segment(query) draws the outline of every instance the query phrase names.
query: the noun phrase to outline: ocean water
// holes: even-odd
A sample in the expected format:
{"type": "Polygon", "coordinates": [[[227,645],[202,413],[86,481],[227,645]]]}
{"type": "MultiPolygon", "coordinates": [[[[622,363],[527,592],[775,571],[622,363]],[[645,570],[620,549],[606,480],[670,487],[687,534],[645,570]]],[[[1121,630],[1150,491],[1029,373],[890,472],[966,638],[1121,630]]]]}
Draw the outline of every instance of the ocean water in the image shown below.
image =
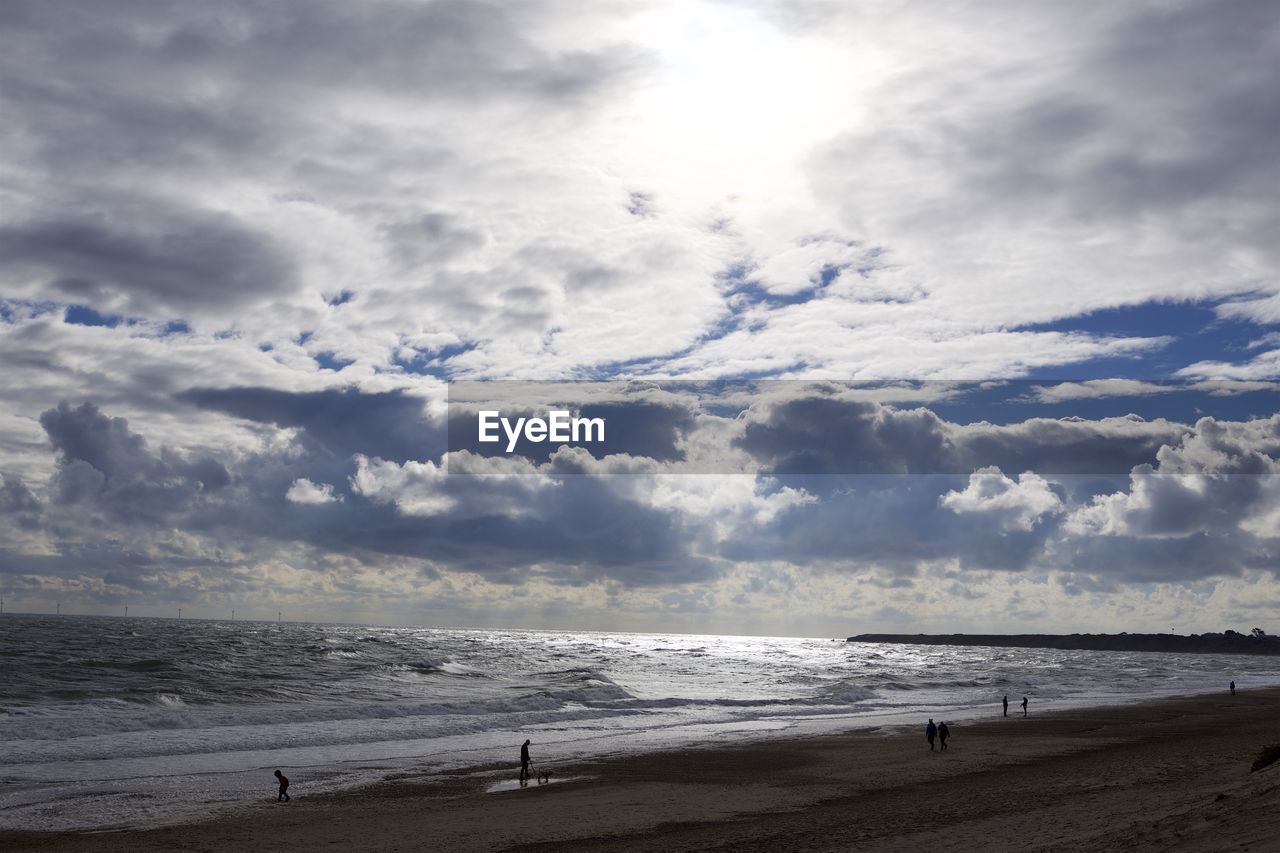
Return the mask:
{"type": "Polygon", "coordinates": [[[394,776],[476,772],[497,782],[515,775],[520,744],[528,737],[537,770],[581,758],[765,738],[922,724],[926,717],[962,721],[998,714],[1000,696],[1029,696],[1033,713],[1072,706],[1117,704],[1170,695],[1223,691],[1231,678],[1242,688],[1280,684],[1280,658],[849,644],[842,640],[546,631],[431,629],[288,623],[0,615],[0,829],[85,829],[153,825],[201,816],[248,802],[274,799],[273,768],[283,768],[297,797],[394,776]]]}

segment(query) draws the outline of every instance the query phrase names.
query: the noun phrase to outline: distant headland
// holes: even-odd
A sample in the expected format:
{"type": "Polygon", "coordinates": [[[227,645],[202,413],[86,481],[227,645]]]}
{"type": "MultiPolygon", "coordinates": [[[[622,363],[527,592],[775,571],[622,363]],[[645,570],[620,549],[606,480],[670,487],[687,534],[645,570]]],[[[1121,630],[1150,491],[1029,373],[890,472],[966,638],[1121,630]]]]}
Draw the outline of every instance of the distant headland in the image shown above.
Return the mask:
{"type": "Polygon", "coordinates": [[[1251,633],[1244,634],[1231,630],[1220,633],[1193,634],[1188,636],[1172,634],[1079,634],[1063,635],[1041,634],[945,634],[937,635],[915,634],[864,634],[848,637],[847,642],[873,643],[1063,649],[1068,650],[1092,650],[1226,654],[1280,655],[1280,637],[1269,636],[1256,627],[1251,633]]]}

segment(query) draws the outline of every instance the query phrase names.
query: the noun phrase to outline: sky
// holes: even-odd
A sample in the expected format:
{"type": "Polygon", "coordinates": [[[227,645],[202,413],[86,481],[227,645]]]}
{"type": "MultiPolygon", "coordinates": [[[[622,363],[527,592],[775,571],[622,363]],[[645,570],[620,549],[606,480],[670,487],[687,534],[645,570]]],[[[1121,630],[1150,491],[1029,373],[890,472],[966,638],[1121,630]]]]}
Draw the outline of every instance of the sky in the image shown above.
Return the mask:
{"type": "Polygon", "coordinates": [[[843,636],[864,631],[1249,631],[1280,609],[1280,240],[1280,89],[1280,8],[1271,2],[845,3],[822,0],[626,0],[206,2],[11,0],[0,9],[0,587],[6,611],[243,617],[424,625],[843,636]],[[448,443],[451,387],[518,387],[514,381],[571,381],[609,416],[614,443],[502,458],[448,443]]]}

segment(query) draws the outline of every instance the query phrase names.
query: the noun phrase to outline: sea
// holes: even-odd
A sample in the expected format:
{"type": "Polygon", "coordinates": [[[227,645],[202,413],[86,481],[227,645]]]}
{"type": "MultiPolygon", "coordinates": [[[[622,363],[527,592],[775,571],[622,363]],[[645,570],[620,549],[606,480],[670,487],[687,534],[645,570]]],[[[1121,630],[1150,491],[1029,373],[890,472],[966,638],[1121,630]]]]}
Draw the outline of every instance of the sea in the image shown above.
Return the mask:
{"type": "Polygon", "coordinates": [[[1014,715],[1024,694],[1033,714],[1071,707],[1116,705],[1164,696],[1224,692],[1230,679],[1242,689],[1280,684],[1280,658],[1146,653],[854,644],[841,639],[433,628],[3,614],[0,618],[0,829],[83,830],[152,826],[195,819],[275,797],[274,768],[291,778],[294,798],[395,778],[424,779],[475,775],[477,785],[508,789],[517,772],[519,747],[528,738],[535,770],[552,772],[577,760],[855,730],[889,731],[945,719],[960,739],[965,722],[998,715],[1006,693],[1014,715]]]}

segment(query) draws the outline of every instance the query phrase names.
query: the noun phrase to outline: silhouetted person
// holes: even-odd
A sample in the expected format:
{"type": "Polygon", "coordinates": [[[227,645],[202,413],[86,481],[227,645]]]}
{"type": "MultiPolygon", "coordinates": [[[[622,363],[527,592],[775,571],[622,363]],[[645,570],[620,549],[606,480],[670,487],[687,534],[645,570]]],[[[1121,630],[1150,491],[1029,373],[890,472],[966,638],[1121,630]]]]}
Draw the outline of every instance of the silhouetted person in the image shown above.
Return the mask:
{"type": "Polygon", "coordinates": [[[1024,717],[1027,716],[1028,706],[1028,698],[1024,695],[1021,705],[1024,713],[1024,717]]]}
{"type": "Polygon", "coordinates": [[[934,751],[934,741],[938,731],[932,719],[930,717],[926,729],[926,736],[929,743],[930,751],[934,751]]]}
{"type": "Polygon", "coordinates": [[[1005,694],[1002,701],[1003,709],[1003,716],[1007,717],[1008,705],[1008,698],[1005,694]]]}
{"type": "Polygon", "coordinates": [[[1231,681],[1229,686],[1230,688],[1230,695],[1236,695],[1236,686],[1234,681],[1231,681]]]}
{"type": "Polygon", "coordinates": [[[520,779],[523,782],[529,778],[529,766],[531,762],[529,751],[530,740],[526,739],[521,748],[520,757],[521,764],[520,779]]]}
{"type": "Polygon", "coordinates": [[[948,726],[944,721],[939,724],[938,729],[938,735],[941,751],[947,750],[947,740],[950,734],[948,726]]]}
{"type": "Polygon", "coordinates": [[[282,774],[280,770],[274,770],[274,775],[277,779],[279,784],[279,789],[277,801],[283,801],[287,802],[291,799],[287,791],[290,784],[288,778],[282,774]]]}

